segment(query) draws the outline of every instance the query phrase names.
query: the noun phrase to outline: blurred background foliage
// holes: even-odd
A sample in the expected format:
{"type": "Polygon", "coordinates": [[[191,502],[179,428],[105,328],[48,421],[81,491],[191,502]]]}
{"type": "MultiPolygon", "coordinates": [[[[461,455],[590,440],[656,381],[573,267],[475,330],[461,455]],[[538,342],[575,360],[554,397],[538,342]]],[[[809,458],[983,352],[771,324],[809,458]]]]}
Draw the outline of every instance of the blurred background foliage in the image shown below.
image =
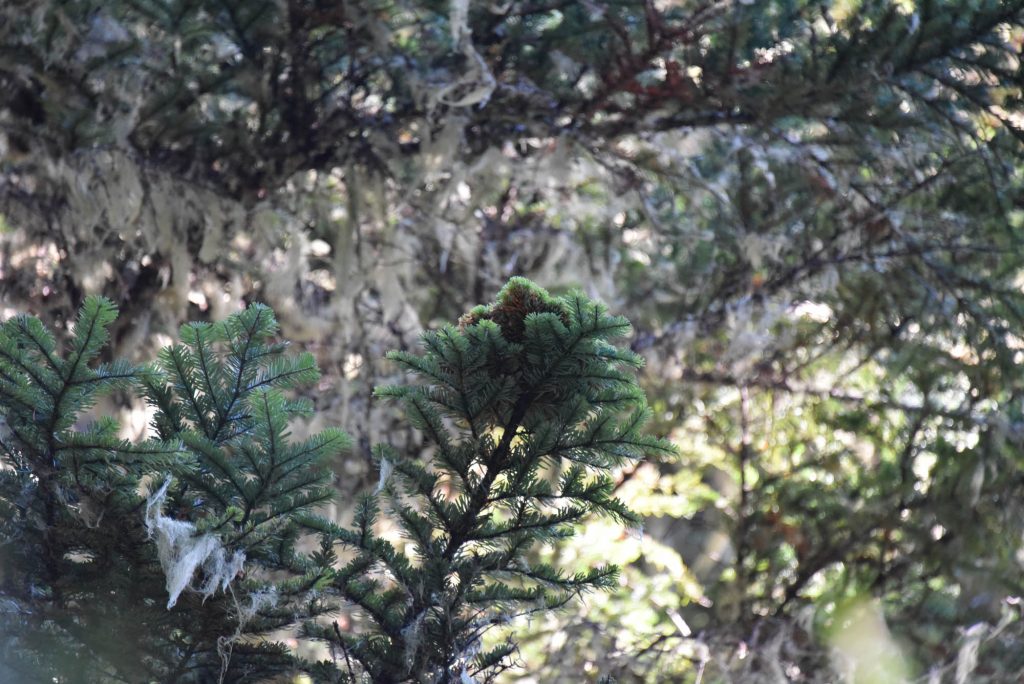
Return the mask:
{"type": "MultiPolygon", "coordinates": [[[[376,482],[368,447],[383,437],[417,451],[419,438],[369,398],[372,386],[400,380],[383,353],[491,298],[510,275],[523,274],[557,293],[577,286],[633,320],[657,431],[679,444],[680,457],[622,470],[619,493],[648,520],[642,532],[594,522],[573,542],[544,551],[564,565],[596,558],[625,564],[620,590],[523,625],[522,669],[504,676],[526,682],[641,681],[1017,681],[1024,676],[1024,461],[1024,271],[1022,178],[1024,2],[1013,0],[613,0],[451,0],[6,0],[0,10],[0,306],[66,326],[86,293],[103,293],[121,306],[114,354],[149,359],[185,320],[216,319],[259,299],[279,311],[284,335],[315,353],[324,372],[311,431],[337,424],[356,436],[360,447],[336,467],[339,491],[349,495],[376,482]]],[[[137,437],[146,429],[147,416],[128,403],[122,408],[137,437]]]]}

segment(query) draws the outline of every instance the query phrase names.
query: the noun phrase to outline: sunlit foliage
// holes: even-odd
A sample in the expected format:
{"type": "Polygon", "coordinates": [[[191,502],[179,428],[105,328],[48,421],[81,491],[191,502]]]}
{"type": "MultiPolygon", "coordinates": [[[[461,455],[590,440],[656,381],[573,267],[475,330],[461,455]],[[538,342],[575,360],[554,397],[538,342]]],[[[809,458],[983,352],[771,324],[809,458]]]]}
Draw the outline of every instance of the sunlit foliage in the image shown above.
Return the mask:
{"type": "MultiPolygon", "coordinates": [[[[10,2],[0,9],[0,82],[10,97],[0,103],[0,224],[5,306],[69,322],[85,293],[103,292],[123,307],[113,342],[132,353],[162,346],[185,319],[225,317],[256,297],[275,306],[287,335],[308,345],[326,371],[316,398],[323,420],[343,424],[361,445],[389,439],[414,449],[430,447],[370,398],[372,386],[398,380],[382,351],[412,348],[421,330],[454,319],[519,273],[559,293],[578,287],[631,315],[657,432],[674,436],[681,455],[618,471],[616,491],[646,522],[642,537],[591,527],[588,545],[543,548],[546,559],[573,562],[595,552],[624,566],[621,592],[589,597],[585,608],[529,623],[525,675],[547,683],[613,675],[621,681],[775,676],[830,682],[858,660],[842,625],[872,626],[910,676],[1012,680],[1021,676],[1021,426],[1022,119],[1020,58],[1024,4],[1015,0],[503,2],[83,2],[10,2]]],[[[374,488],[376,464],[358,451],[342,468],[344,492],[374,488]]]]}

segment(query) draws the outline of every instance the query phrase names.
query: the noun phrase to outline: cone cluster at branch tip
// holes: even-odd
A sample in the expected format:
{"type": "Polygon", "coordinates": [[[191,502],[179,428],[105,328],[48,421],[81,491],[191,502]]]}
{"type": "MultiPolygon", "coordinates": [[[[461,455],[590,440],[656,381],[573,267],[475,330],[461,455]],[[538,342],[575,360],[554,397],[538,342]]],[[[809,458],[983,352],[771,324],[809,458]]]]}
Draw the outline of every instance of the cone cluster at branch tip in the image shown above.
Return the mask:
{"type": "Polygon", "coordinates": [[[488,305],[479,305],[459,318],[459,328],[463,331],[468,327],[488,319],[499,326],[503,336],[507,341],[517,343],[522,342],[525,335],[525,318],[532,313],[552,313],[558,316],[564,325],[569,325],[569,314],[564,304],[551,296],[546,290],[521,277],[513,277],[498,294],[496,301],[488,305]]]}

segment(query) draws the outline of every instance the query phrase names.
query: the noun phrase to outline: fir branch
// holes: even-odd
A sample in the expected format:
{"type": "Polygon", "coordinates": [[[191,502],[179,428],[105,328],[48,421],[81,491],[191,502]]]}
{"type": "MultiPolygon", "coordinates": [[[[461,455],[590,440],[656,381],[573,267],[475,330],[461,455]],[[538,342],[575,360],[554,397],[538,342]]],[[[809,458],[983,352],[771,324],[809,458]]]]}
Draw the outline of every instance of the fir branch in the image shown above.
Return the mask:
{"type": "MultiPolygon", "coordinates": [[[[598,568],[567,577],[546,566],[521,562],[522,555],[537,540],[565,538],[592,511],[632,524],[639,518],[613,496],[615,480],[606,474],[613,465],[672,447],[640,432],[649,415],[631,371],[643,365],[639,356],[610,342],[631,330],[626,319],[607,315],[603,307],[576,293],[556,299],[522,278],[515,278],[502,291],[494,305],[476,308],[460,320],[460,328],[446,327],[423,336],[423,355],[395,351],[388,356],[426,383],[421,385],[378,388],[376,396],[403,400],[408,419],[435,447],[429,473],[426,466],[387,456],[405,487],[389,484],[383,489],[403,533],[416,547],[421,587],[414,589],[395,574],[391,578],[409,591],[413,601],[405,613],[405,630],[418,630],[423,616],[441,615],[436,632],[433,644],[443,652],[420,653],[415,660],[437,672],[451,672],[466,650],[500,611],[530,612],[529,604],[541,600],[548,610],[591,588],[609,587],[616,575],[616,568],[598,568]],[[564,460],[581,462],[564,472],[556,492],[541,474],[564,460]],[[458,485],[455,495],[440,495],[438,472],[449,476],[443,480],[458,485]],[[401,500],[401,493],[420,499],[425,514],[401,500]],[[504,576],[524,585],[494,581],[504,576]],[[586,478],[587,468],[598,473],[586,478]]],[[[357,514],[358,544],[367,548],[374,536],[357,514]]],[[[511,650],[501,648],[485,661],[491,673],[511,650]]]]}

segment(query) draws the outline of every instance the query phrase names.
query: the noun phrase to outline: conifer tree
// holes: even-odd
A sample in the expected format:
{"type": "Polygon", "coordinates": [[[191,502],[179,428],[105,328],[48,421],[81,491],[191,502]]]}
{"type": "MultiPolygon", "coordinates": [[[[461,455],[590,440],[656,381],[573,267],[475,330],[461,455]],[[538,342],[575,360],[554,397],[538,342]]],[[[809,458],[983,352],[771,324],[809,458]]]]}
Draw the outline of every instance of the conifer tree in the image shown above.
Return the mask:
{"type": "Polygon", "coordinates": [[[269,342],[277,322],[268,308],[256,305],[217,324],[196,323],[181,327],[181,344],[166,348],[155,366],[139,368],[123,362],[92,366],[106,340],[117,309],[106,299],[90,297],[83,306],[66,355],[36,318],[18,315],[0,328],[0,409],[3,413],[0,524],[3,571],[0,623],[0,675],[10,681],[103,682],[185,682],[232,681],[294,668],[294,660],[283,646],[250,638],[295,621],[291,598],[305,596],[313,581],[294,567],[295,514],[330,498],[329,474],[322,465],[347,445],[346,435],[330,429],[296,445],[288,442],[287,420],[310,411],[309,401],[286,400],[280,390],[317,379],[317,371],[311,355],[284,356],[285,344],[269,342]],[[82,416],[100,393],[133,383],[142,389],[155,410],[154,425],[158,438],[135,446],[119,438],[117,423],[107,416],[90,423],[82,416]]]}
{"type": "Polygon", "coordinates": [[[426,462],[407,458],[386,445],[374,452],[381,468],[380,497],[402,532],[405,544],[394,544],[373,532],[379,511],[378,497],[368,495],[357,508],[354,529],[323,525],[323,540],[354,550],[356,556],[332,577],[329,588],[361,609],[368,629],[354,636],[310,623],[306,632],[335,644],[348,662],[348,681],[359,681],[353,661],[376,682],[419,681],[423,682],[488,681],[509,665],[516,646],[511,640],[484,650],[481,639],[485,631],[516,616],[554,609],[587,590],[610,587],[618,576],[616,567],[585,568],[571,574],[536,561],[529,552],[538,544],[571,536],[574,526],[594,511],[631,526],[640,522],[615,496],[611,468],[654,451],[670,451],[668,444],[640,432],[649,414],[632,372],[642,363],[636,354],[610,342],[629,333],[629,323],[578,292],[556,299],[524,278],[512,278],[492,305],[477,307],[461,319],[458,327],[447,326],[423,335],[423,353],[393,352],[389,355],[423,383],[379,388],[376,396],[402,401],[408,421],[424,432],[434,451],[426,462]]]}
{"type": "Polygon", "coordinates": [[[334,524],[311,510],[332,496],[326,462],[348,446],[347,435],[331,428],[298,443],[289,439],[288,421],[311,412],[311,402],[283,393],[316,380],[318,372],[311,355],[287,356],[271,310],[256,304],[222,322],[183,325],[179,344],[164,349],[154,365],[137,367],[122,361],[96,365],[117,308],[102,297],[87,298],[65,353],[36,317],[17,316],[0,327],[0,449],[0,544],[3,548],[0,614],[0,676],[13,681],[98,682],[167,682],[254,681],[302,670],[326,682],[411,682],[490,681],[512,663],[513,640],[485,648],[483,633],[520,615],[553,610],[588,590],[610,587],[618,573],[614,566],[563,571],[537,561],[532,548],[572,535],[574,526],[594,512],[634,526],[640,520],[615,497],[611,468],[670,446],[639,431],[649,415],[633,374],[641,359],[611,341],[629,333],[629,323],[578,293],[556,299],[523,278],[513,278],[491,305],[477,307],[453,325],[423,335],[424,353],[394,352],[390,357],[425,382],[378,389],[378,396],[401,400],[409,423],[423,431],[434,450],[426,460],[408,457],[387,444],[374,449],[382,473],[378,490],[362,499],[351,529],[334,524]],[[120,438],[113,418],[85,419],[99,393],[135,387],[153,409],[154,438],[135,445],[120,438]],[[335,659],[307,664],[266,634],[302,622],[304,636],[330,643],[335,659]],[[330,615],[345,606],[359,613],[353,631],[342,631],[330,615]],[[375,525],[383,507],[405,539],[398,544],[375,525]],[[306,555],[295,543],[305,531],[320,535],[319,549],[306,555]]]}

